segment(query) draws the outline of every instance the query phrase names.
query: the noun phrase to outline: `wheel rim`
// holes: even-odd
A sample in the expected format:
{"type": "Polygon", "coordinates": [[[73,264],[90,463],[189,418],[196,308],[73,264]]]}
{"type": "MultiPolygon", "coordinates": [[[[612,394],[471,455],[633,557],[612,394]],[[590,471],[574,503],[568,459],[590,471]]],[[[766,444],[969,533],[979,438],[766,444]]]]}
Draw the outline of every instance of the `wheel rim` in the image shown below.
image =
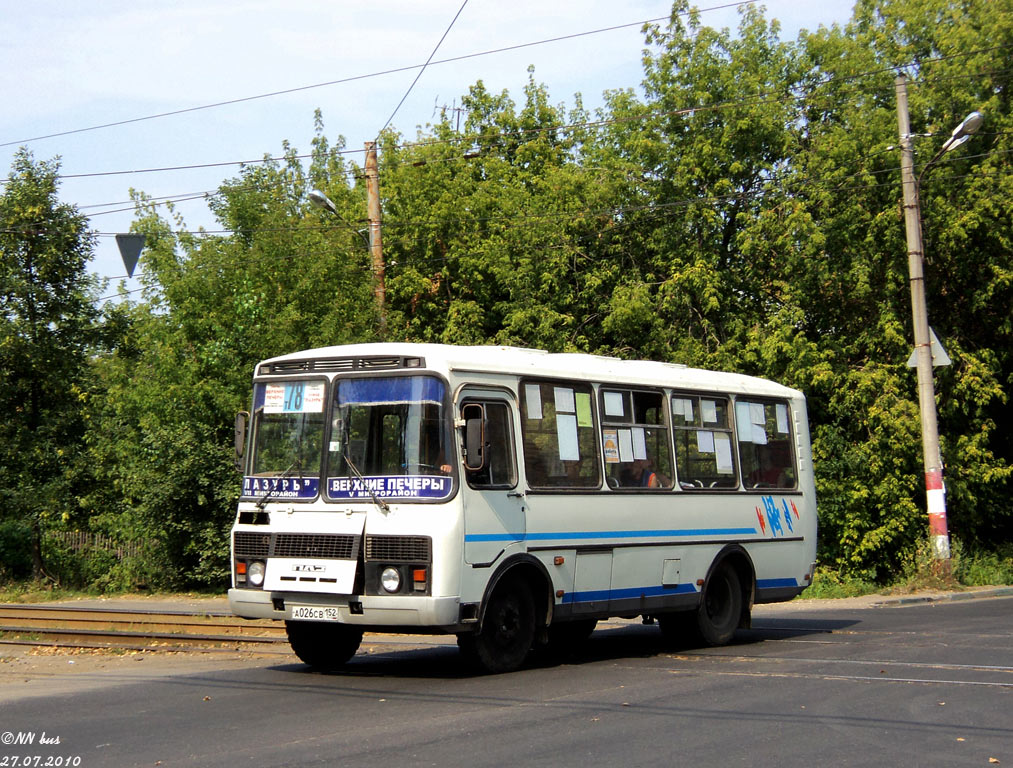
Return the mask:
{"type": "Polygon", "coordinates": [[[715,626],[726,626],[734,617],[732,616],[733,606],[732,586],[726,570],[722,569],[715,577],[709,586],[704,598],[706,615],[715,626]]]}
{"type": "Polygon", "coordinates": [[[494,627],[495,625],[494,640],[499,647],[508,647],[517,641],[520,628],[520,611],[513,600],[504,600],[498,607],[495,617],[494,627]]]}

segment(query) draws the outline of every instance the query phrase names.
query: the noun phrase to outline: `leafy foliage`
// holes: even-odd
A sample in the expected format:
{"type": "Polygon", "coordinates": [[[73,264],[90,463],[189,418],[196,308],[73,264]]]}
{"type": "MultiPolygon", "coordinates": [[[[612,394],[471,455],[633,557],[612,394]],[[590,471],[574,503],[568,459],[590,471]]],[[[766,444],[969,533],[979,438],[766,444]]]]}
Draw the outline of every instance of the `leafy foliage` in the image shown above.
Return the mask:
{"type": "MultiPolygon", "coordinates": [[[[80,519],[80,510],[75,500],[84,475],[79,448],[84,426],[81,417],[81,403],[88,398],[86,374],[89,350],[99,338],[96,329],[97,312],[93,306],[95,283],[85,269],[93,244],[84,219],[74,208],[57,200],[59,162],[36,162],[27,150],[18,151],[0,201],[0,390],[0,502],[0,520],[8,534],[18,529],[29,532],[33,576],[40,578],[47,574],[41,546],[44,530],[80,519]]],[[[9,562],[16,563],[19,558],[14,552],[9,562]]],[[[17,537],[3,536],[8,544],[17,537]]]]}
{"type": "MultiPolygon", "coordinates": [[[[669,23],[647,27],[642,90],[611,91],[598,114],[554,103],[532,73],[519,101],[475,83],[463,99],[463,125],[445,117],[408,142],[393,131],[381,136],[381,187],[387,299],[384,324],[377,314],[363,222],[366,196],[359,169],[325,138],[319,112],[309,164],[285,143],[284,159],[249,166],[221,187],[211,206],[228,235],[187,234],[185,224],[138,193],[135,231],[145,233],[143,300],[107,311],[103,328],[111,349],[84,361],[87,300],[65,311],[82,331],[57,363],[45,343],[25,353],[30,322],[5,305],[4,365],[27,366],[52,394],[33,418],[54,433],[29,439],[27,412],[7,428],[46,470],[44,489],[27,476],[22,458],[3,463],[0,488],[20,505],[13,520],[48,520],[57,512],[119,538],[143,540],[151,553],[143,579],[168,586],[219,585],[226,571],[227,535],[238,487],[231,465],[231,415],[247,401],[251,368],[259,359],[310,347],[376,339],[508,344],[671,361],[767,376],[803,390],[808,396],[820,511],[822,571],[861,584],[890,581],[916,558],[926,525],[915,375],[905,366],[912,340],[905,236],[902,218],[894,76],[901,68],[911,77],[910,106],[921,172],[930,319],[954,363],[935,372],[951,531],[978,552],[1010,540],[1013,529],[1013,431],[1007,402],[1013,378],[1013,244],[1009,51],[1013,46],[1013,17],[988,0],[859,0],[850,24],[815,30],[786,43],[758,7],[743,8],[738,32],[706,28],[684,0],[675,1],[669,23]],[[973,108],[987,115],[983,133],[927,171],[924,166],[953,126],[973,108]],[[337,206],[338,218],[308,206],[312,188],[324,190],[337,206]],[[82,462],[102,481],[83,483],[82,462]]],[[[25,295],[26,255],[12,245],[41,209],[78,233],[51,200],[40,208],[20,190],[52,188],[56,167],[43,165],[4,194],[4,244],[6,286],[25,295]]],[[[28,401],[28,391],[0,382],[6,410],[28,401]]],[[[63,290],[54,279],[43,288],[54,301],[85,293],[63,290]]],[[[4,541],[19,541],[17,526],[4,529],[4,541]]],[[[75,253],[71,234],[58,253],[75,253]]],[[[21,157],[15,175],[33,166],[21,157]]]]}

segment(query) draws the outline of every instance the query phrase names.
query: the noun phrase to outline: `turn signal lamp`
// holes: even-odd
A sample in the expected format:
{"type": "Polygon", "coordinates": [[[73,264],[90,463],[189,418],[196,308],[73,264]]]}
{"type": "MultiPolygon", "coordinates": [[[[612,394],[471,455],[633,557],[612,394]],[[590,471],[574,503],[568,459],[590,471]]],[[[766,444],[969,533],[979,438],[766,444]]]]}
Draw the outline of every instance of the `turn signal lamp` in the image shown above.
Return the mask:
{"type": "Polygon", "coordinates": [[[413,587],[415,591],[425,591],[427,580],[427,568],[417,568],[413,570],[413,587]]]}

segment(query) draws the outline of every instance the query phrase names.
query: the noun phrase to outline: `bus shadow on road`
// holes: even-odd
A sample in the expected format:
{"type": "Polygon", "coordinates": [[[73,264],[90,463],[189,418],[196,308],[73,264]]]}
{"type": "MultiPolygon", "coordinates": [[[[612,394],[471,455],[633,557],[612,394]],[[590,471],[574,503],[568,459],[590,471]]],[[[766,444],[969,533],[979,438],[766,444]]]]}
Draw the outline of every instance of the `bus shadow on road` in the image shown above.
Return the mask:
{"type": "MultiPolygon", "coordinates": [[[[631,623],[620,627],[601,626],[585,641],[571,648],[553,649],[536,649],[525,664],[525,669],[539,669],[629,659],[642,659],[672,653],[689,653],[706,650],[705,646],[690,641],[680,642],[666,639],[656,626],[631,623]]],[[[467,665],[455,645],[447,643],[421,648],[386,650],[368,653],[361,652],[342,668],[332,672],[319,672],[300,664],[278,666],[279,670],[328,677],[367,677],[461,679],[484,675],[467,665]]],[[[860,623],[856,620],[836,619],[793,619],[765,618],[755,622],[752,628],[738,631],[729,645],[733,647],[755,645],[768,641],[782,640],[841,631],[860,623]]]]}

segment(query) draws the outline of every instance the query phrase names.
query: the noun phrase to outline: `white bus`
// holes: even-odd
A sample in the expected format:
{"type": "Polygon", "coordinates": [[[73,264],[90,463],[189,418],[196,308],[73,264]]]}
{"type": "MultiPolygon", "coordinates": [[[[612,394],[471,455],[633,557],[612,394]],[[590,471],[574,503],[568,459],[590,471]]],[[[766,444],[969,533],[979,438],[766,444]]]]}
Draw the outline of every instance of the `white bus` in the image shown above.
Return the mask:
{"type": "Polygon", "coordinates": [[[587,637],[601,618],[642,616],[671,638],[690,632],[699,643],[723,644],[749,623],[752,604],[792,599],[810,583],[815,559],[817,515],[805,399],[800,392],[759,378],[659,363],[491,346],[469,347],[416,344],[365,344],[316,349],[268,359],[255,367],[252,415],[240,413],[236,426],[237,461],[244,469],[243,490],[232,535],[231,611],[242,617],[285,620],[291,647],[303,662],[320,669],[335,669],[355,655],[364,631],[454,633],[466,658],[489,672],[515,670],[538,646],[566,646],[587,637]]]}

